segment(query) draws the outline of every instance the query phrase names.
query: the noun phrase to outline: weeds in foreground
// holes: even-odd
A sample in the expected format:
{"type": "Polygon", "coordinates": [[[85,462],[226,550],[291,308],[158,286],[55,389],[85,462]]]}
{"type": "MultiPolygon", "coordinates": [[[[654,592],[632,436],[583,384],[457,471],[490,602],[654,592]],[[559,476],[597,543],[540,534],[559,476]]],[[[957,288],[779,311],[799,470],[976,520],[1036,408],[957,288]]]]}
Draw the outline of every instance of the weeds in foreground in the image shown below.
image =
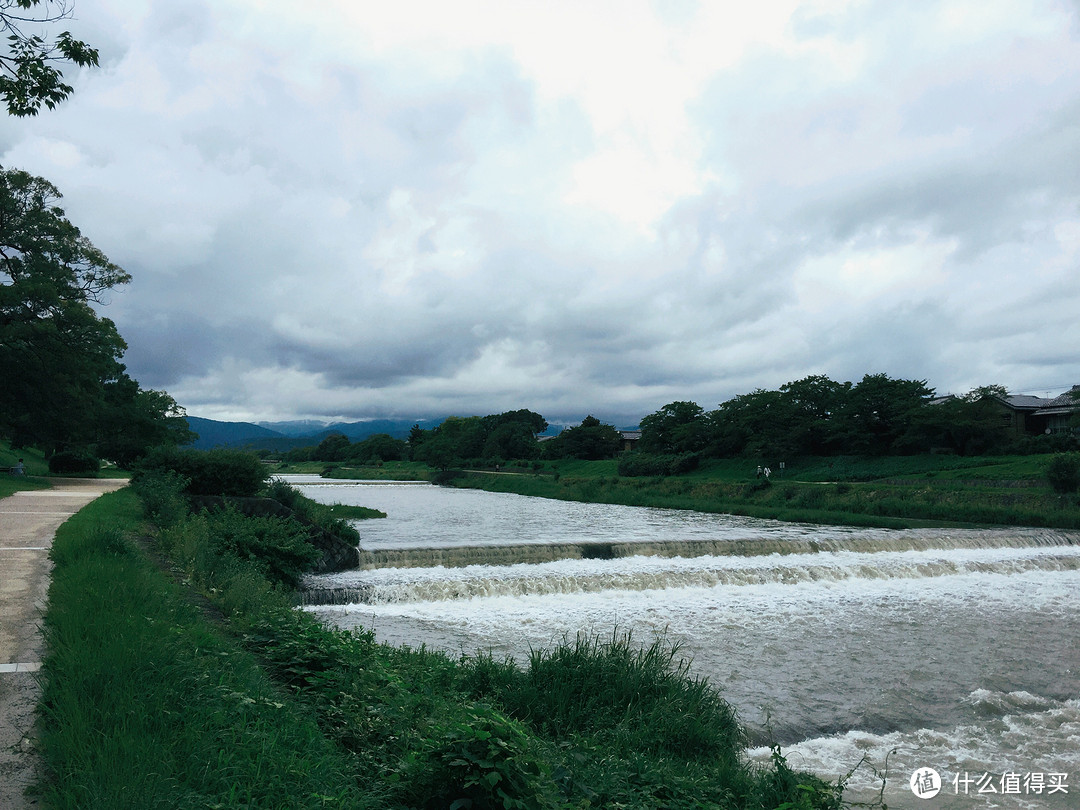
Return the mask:
{"type": "Polygon", "coordinates": [[[103,497],[68,521],[57,534],[52,553],[55,564],[45,625],[47,652],[42,672],[43,696],[39,710],[42,750],[50,771],[37,789],[47,807],[116,810],[156,807],[251,807],[282,808],[377,807],[357,790],[352,764],[291,701],[286,701],[251,658],[206,620],[142,553],[127,531],[137,522],[138,506],[132,493],[120,491],[103,497]]]}

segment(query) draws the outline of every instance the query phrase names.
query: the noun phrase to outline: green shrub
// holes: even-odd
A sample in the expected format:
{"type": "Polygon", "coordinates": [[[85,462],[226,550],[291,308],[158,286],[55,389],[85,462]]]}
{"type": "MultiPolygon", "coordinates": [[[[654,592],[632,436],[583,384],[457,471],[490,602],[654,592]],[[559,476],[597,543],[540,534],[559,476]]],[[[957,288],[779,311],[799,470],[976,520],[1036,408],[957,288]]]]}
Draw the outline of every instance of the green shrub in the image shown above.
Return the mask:
{"type": "Polygon", "coordinates": [[[172,470],[151,470],[136,476],[130,484],[142,503],[144,515],[157,526],[163,527],[171,526],[188,514],[187,502],[183,495],[190,481],[172,470]]]}
{"type": "MultiPolygon", "coordinates": [[[[266,487],[267,496],[277,501],[293,511],[301,520],[306,521],[343,540],[350,545],[360,545],[360,534],[347,520],[334,515],[334,507],[321,504],[305,496],[286,482],[279,479],[272,479],[266,487]]],[[[385,517],[385,513],[374,510],[364,510],[364,517],[385,517]]],[[[347,511],[360,511],[361,507],[354,507],[347,511]]]]}
{"type": "Polygon", "coordinates": [[[618,472],[619,476],[634,477],[664,476],[677,475],[692,471],[698,467],[700,459],[697,454],[691,453],[672,455],[637,453],[630,453],[622,457],[618,463],[618,472]]]}
{"type": "Polygon", "coordinates": [[[438,732],[429,750],[410,755],[403,769],[413,800],[421,807],[454,807],[478,810],[542,810],[561,806],[555,801],[556,792],[547,763],[530,751],[530,738],[520,724],[481,704],[473,704],[438,732]]]}
{"type": "Polygon", "coordinates": [[[746,496],[751,496],[757,493],[769,490],[772,486],[769,477],[763,477],[745,485],[743,494],[746,496]]]}
{"type": "Polygon", "coordinates": [[[49,460],[49,471],[55,474],[96,474],[100,468],[100,460],[87,450],[64,450],[56,453],[49,460]]]}
{"type": "Polygon", "coordinates": [[[213,512],[204,511],[161,532],[159,538],[164,550],[178,557],[205,589],[218,591],[249,564],[260,574],[275,584],[295,587],[300,577],[320,557],[321,552],[308,541],[308,528],[293,520],[274,517],[248,517],[229,506],[222,510],[213,512]]]}
{"type": "Polygon", "coordinates": [[[449,485],[457,479],[461,478],[463,474],[462,470],[448,469],[440,469],[431,476],[432,483],[438,485],[449,485]]]}
{"type": "Polygon", "coordinates": [[[296,521],[274,517],[248,517],[229,507],[223,510],[205,514],[211,539],[218,550],[253,563],[272,583],[295,587],[300,577],[321,556],[321,552],[309,542],[307,529],[296,521]]]}
{"type": "Polygon", "coordinates": [[[270,472],[253,453],[221,449],[206,451],[160,447],[153,450],[140,462],[137,475],[155,471],[173,471],[188,480],[185,493],[191,495],[252,497],[262,491],[270,472]]]}
{"type": "Polygon", "coordinates": [[[43,667],[39,749],[46,765],[37,786],[42,804],[54,810],[143,810],[147,808],[264,808],[268,810],[362,809],[387,806],[359,791],[354,758],[339,750],[319,731],[309,709],[284,696],[234,640],[213,627],[177,586],[123,537],[125,531],[138,531],[140,507],[131,493],[123,489],[100,498],[59,528],[51,550],[58,564],[53,572],[44,627],[46,650],[43,667]]]}
{"type": "Polygon", "coordinates": [[[1055,492],[1059,494],[1068,494],[1080,488],[1080,454],[1074,453],[1062,453],[1054,456],[1048,464],[1046,476],[1055,492]]]}

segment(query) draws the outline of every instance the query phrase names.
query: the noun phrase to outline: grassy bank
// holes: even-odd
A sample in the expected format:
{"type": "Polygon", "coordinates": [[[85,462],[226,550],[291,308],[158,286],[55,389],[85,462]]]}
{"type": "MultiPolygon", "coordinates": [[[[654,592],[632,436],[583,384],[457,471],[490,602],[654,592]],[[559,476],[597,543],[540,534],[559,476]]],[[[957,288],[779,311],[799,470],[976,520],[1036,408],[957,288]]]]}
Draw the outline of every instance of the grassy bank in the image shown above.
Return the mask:
{"type": "Polygon", "coordinates": [[[739,460],[709,461],[693,472],[677,476],[620,478],[616,461],[562,462],[535,473],[509,474],[462,472],[451,481],[456,486],[560,499],[696,510],[802,522],[901,528],[948,526],[1017,525],[1073,529],[1080,528],[1080,497],[1055,494],[1044,478],[1048,457],[1033,456],[969,459],[929,456],[879,459],[810,459],[794,462],[768,480],[756,477],[756,467],[739,460]]]}
{"type": "MultiPolygon", "coordinates": [[[[48,479],[56,476],[49,472],[49,466],[42,452],[34,448],[22,448],[15,450],[11,448],[10,443],[0,440],[0,498],[6,497],[14,492],[31,489],[48,489],[51,485],[48,479]],[[25,474],[20,476],[13,476],[7,471],[21,459],[23,461],[25,474]]],[[[99,471],[94,477],[124,478],[129,474],[114,467],[107,467],[99,471]]]]}
{"type": "Polygon", "coordinates": [[[133,494],[125,490],[100,498],[62,526],[53,544],[55,565],[45,626],[48,653],[43,667],[44,691],[41,709],[42,750],[53,774],[42,786],[44,803],[51,808],[241,807],[308,808],[365,806],[355,783],[355,764],[326,739],[316,724],[266,676],[254,657],[205,617],[179,587],[171,582],[134,541],[142,510],[133,494]]]}
{"type": "Polygon", "coordinates": [[[751,765],[743,759],[744,736],[732,710],[711,685],[693,678],[675,648],[661,642],[642,649],[628,637],[572,640],[550,651],[536,651],[527,667],[481,655],[453,658],[429,651],[392,648],[375,642],[370,634],[338,631],[291,607],[292,594],[268,582],[250,544],[242,560],[210,530],[207,517],[173,514],[148,542],[153,553],[167,555],[186,583],[213,601],[201,610],[190,589],[172,583],[136,538],[142,530],[140,508],[129,490],[103,498],[65,524],[54,545],[55,571],[48,616],[42,746],[54,775],[42,786],[46,803],[55,808],[233,807],[568,808],[839,808],[839,787],[790,770],[779,753],[768,766],[751,765]]]}
{"type": "Polygon", "coordinates": [[[41,453],[31,448],[12,450],[9,443],[0,440],[0,498],[5,497],[15,492],[30,489],[44,489],[49,487],[49,482],[43,478],[48,474],[48,465],[41,453]],[[13,476],[7,471],[21,459],[24,461],[25,475],[13,476]]]}
{"type": "Polygon", "coordinates": [[[284,474],[319,474],[330,478],[346,480],[387,480],[420,481],[431,480],[435,471],[423,462],[393,461],[370,465],[360,465],[345,463],[311,462],[285,463],[276,466],[274,472],[284,474]]]}

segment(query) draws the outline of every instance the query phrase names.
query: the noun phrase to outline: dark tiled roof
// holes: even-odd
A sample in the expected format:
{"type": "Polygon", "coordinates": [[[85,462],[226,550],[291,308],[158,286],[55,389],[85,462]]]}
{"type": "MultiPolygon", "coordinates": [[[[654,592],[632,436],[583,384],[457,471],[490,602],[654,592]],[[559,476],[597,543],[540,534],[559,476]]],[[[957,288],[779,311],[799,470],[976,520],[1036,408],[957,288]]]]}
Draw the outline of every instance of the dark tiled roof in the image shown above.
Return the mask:
{"type": "Polygon", "coordinates": [[[998,398],[1009,406],[1015,409],[1036,409],[1050,406],[1051,400],[1046,398],[1026,395],[1010,395],[1002,399],[998,398]]]}
{"type": "Polygon", "coordinates": [[[1074,386],[1071,390],[1060,395],[1047,403],[1045,407],[1055,408],[1062,407],[1075,407],[1080,404],[1080,386],[1074,386]]]}

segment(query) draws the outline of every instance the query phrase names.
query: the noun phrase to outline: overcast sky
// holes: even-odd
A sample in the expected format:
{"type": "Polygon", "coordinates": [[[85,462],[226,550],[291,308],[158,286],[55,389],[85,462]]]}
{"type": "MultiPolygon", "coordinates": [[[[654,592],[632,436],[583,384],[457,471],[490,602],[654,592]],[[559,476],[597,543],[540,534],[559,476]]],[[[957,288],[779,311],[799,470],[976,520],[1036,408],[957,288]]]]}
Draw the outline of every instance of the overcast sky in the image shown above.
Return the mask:
{"type": "Polygon", "coordinates": [[[1016,392],[1057,393],[1080,380],[1080,4],[1074,0],[908,0],[902,2],[516,1],[77,0],[71,30],[100,48],[100,69],[67,73],[77,92],[68,102],[31,120],[0,118],[0,164],[44,176],[60,188],[69,218],[134,279],[104,309],[130,345],[124,362],[143,386],[168,390],[192,415],[229,420],[412,418],[530,408],[554,421],[588,414],[625,425],[673,400],[694,400],[709,410],[732,396],[817,374],[855,382],[869,372],[925,380],[941,394],[1001,383],[1016,392]]]}

